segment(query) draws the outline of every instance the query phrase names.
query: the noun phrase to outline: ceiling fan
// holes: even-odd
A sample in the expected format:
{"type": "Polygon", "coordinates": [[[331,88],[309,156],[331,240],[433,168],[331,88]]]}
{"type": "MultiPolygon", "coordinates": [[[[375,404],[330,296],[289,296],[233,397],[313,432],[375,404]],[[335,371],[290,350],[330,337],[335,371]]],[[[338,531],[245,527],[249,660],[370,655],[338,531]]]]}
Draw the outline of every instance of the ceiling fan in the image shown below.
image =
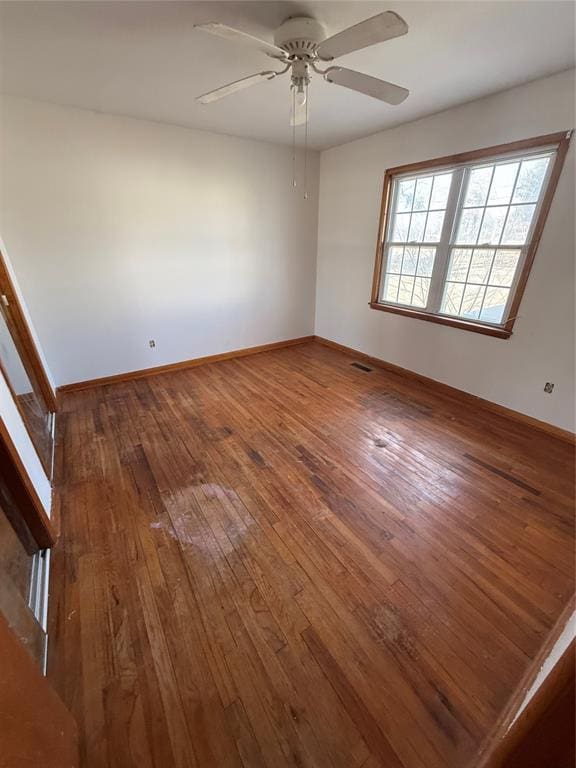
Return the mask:
{"type": "Polygon", "coordinates": [[[408,30],[406,22],[394,12],[386,11],[361,22],[327,38],[323,25],[314,18],[306,17],[289,18],[275,31],[273,44],[236,29],[217,22],[211,22],[195,25],[196,29],[251,47],[285,64],[281,71],[267,70],[242,78],[197,97],[199,103],[208,104],[264,81],[273,79],[290,71],[291,75],[292,107],[291,126],[302,125],[308,122],[308,87],[312,71],[323,76],[324,80],[356,91],[393,105],[399,104],[405,100],[410,92],[406,89],[372,76],[339,66],[331,66],[322,70],[317,63],[330,62],[342,55],[406,34],[408,30]]]}

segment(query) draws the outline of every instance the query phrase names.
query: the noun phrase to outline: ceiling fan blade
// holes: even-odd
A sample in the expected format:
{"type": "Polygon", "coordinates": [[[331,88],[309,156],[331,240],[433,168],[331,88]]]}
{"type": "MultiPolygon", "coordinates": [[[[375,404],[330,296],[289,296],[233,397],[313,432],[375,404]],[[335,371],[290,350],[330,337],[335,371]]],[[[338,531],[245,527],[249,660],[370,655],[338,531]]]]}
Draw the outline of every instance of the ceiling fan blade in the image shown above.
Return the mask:
{"type": "Polygon", "coordinates": [[[238,80],[206,93],[200,96],[196,97],[196,101],[205,104],[211,103],[242,90],[250,87],[264,80],[271,80],[279,73],[272,71],[265,71],[238,80]]]}
{"type": "Polygon", "coordinates": [[[271,57],[280,59],[284,59],[288,56],[282,49],[274,45],[247,33],[217,22],[209,22],[202,24],[194,25],[194,28],[222,38],[228,39],[253,48],[262,52],[271,57]]]}
{"type": "Polygon", "coordinates": [[[408,30],[408,25],[400,16],[391,11],[386,11],[346,29],[320,43],[316,51],[319,58],[323,60],[330,60],[348,53],[406,34],[408,30]]]}
{"type": "Polygon", "coordinates": [[[305,104],[301,105],[293,103],[291,108],[290,123],[289,123],[291,127],[294,126],[298,127],[307,123],[309,118],[309,108],[307,109],[305,104]]]}
{"type": "Polygon", "coordinates": [[[383,80],[349,69],[338,67],[330,67],[326,72],[324,76],[327,81],[362,93],[393,105],[397,105],[404,101],[409,94],[408,90],[383,80]]]}

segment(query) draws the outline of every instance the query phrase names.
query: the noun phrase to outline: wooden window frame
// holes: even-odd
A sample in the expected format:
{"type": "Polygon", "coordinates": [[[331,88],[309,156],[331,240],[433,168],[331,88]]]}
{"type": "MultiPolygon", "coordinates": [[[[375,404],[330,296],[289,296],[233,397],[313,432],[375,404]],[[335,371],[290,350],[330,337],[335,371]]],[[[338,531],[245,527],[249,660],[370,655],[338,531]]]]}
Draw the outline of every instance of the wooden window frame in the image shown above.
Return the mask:
{"type": "Polygon", "coordinates": [[[572,131],[564,131],[528,139],[395,167],[385,170],[371,298],[369,305],[372,309],[406,316],[500,338],[507,339],[512,335],[514,325],[530,272],[544,228],[569,146],[572,131]],[[508,320],[502,325],[491,324],[383,302],[380,298],[380,287],[382,283],[386,235],[391,212],[393,183],[397,177],[445,168],[449,169],[479,160],[498,159],[502,156],[552,146],[556,147],[556,154],[548,176],[547,186],[541,199],[535,220],[532,224],[532,232],[529,242],[525,245],[526,251],[524,262],[511,288],[512,295],[508,311],[508,320]]]}

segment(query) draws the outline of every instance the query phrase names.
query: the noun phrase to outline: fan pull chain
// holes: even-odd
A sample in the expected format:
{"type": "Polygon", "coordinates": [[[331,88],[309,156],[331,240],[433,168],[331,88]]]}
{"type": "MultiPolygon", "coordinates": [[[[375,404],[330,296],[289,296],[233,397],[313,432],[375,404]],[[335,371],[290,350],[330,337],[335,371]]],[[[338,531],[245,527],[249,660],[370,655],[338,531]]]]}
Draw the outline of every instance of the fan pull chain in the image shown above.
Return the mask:
{"type": "Polygon", "coordinates": [[[306,99],[305,100],[305,125],[304,148],[304,199],[308,199],[307,178],[308,149],[308,106],[309,92],[308,83],[305,86],[306,99]]]}
{"type": "Polygon", "coordinates": [[[292,124],[292,177],[293,175],[292,183],[294,189],[297,185],[296,176],[296,127],[295,123],[296,103],[296,91],[294,87],[292,87],[292,124]]]}

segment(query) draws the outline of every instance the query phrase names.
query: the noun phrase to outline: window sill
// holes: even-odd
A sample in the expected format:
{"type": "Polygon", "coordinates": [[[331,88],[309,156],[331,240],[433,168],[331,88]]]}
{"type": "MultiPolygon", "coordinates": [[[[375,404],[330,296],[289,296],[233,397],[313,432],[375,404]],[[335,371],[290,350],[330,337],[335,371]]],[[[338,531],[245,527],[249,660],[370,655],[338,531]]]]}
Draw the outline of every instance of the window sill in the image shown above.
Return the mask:
{"type": "Polygon", "coordinates": [[[457,328],[461,330],[466,330],[503,339],[508,339],[512,334],[512,330],[504,328],[471,321],[467,321],[460,318],[453,318],[398,306],[389,305],[377,302],[370,302],[369,306],[373,309],[402,315],[413,318],[457,328]]]}

